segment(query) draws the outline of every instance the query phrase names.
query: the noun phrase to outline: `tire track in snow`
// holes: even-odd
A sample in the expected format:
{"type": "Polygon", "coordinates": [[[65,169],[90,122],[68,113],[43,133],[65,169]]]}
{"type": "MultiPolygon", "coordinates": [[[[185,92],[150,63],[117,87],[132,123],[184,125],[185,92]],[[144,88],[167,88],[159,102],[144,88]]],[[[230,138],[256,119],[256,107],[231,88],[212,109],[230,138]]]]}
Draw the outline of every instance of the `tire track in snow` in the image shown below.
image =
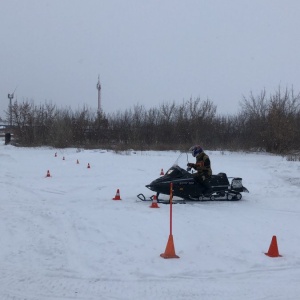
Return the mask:
{"type": "MultiPolygon", "coordinates": [[[[105,299],[134,300],[162,299],[169,300],[203,299],[218,300],[229,295],[237,297],[241,299],[252,299],[253,282],[249,283],[248,279],[251,272],[239,273],[232,274],[228,273],[224,274],[219,272],[204,274],[200,276],[192,278],[188,278],[175,276],[162,278],[158,277],[136,279],[126,279],[126,274],[120,274],[119,278],[83,278],[72,276],[72,274],[63,276],[49,273],[26,274],[21,271],[17,274],[11,274],[8,270],[4,270],[0,278],[1,284],[3,287],[0,294],[2,300],[33,300],[66,299],[94,300],[105,299]],[[236,282],[235,287],[228,288],[226,284],[226,280],[236,282]]],[[[265,270],[261,273],[256,271],[257,281],[255,286],[257,299],[262,299],[266,296],[264,292],[260,293],[259,291],[263,282],[260,282],[262,277],[267,276],[274,276],[278,270],[265,270]]],[[[285,287],[287,283],[284,279],[282,282],[276,286],[270,285],[273,295],[272,299],[283,299],[285,294],[285,287]]],[[[289,282],[289,290],[297,286],[296,278],[294,282],[289,282]]]]}

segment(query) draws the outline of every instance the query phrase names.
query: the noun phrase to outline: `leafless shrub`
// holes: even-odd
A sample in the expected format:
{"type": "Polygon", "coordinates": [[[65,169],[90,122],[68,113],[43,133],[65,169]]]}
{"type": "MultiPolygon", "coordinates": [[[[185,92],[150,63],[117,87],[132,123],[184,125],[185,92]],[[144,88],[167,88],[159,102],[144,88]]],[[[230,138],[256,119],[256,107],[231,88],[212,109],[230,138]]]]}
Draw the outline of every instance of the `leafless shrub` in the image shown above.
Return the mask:
{"type": "Polygon", "coordinates": [[[203,101],[199,98],[187,100],[178,105],[173,102],[161,104],[158,108],[145,109],[143,105],[136,105],[132,108],[106,115],[102,112],[94,112],[85,107],[74,112],[69,108],[59,110],[50,103],[36,106],[32,101],[15,102],[12,107],[14,132],[18,143],[24,146],[47,145],[61,148],[66,147],[111,149],[117,152],[125,153],[128,149],[143,150],[179,150],[186,151],[192,144],[201,144],[206,149],[223,151],[230,150],[252,151],[253,149],[281,154],[286,154],[292,149],[300,149],[300,96],[287,88],[284,92],[280,88],[274,94],[267,97],[265,89],[256,97],[251,92],[248,98],[244,97],[239,114],[229,116],[216,116],[216,106],[208,99],[203,101]]]}
{"type": "Polygon", "coordinates": [[[299,128],[300,104],[300,94],[295,95],[293,89],[290,90],[286,89],[283,93],[280,87],[279,87],[275,94],[266,99],[266,93],[264,90],[256,99],[251,93],[249,99],[244,99],[242,116],[243,115],[245,120],[244,135],[247,139],[248,143],[247,147],[264,147],[267,152],[279,153],[284,153],[292,149],[299,149],[300,144],[299,139],[300,132],[299,128]]]}
{"type": "Polygon", "coordinates": [[[295,155],[289,154],[291,155],[287,155],[286,158],[287,161],[300,161],[300,154],[293,154],[295,155]]]}

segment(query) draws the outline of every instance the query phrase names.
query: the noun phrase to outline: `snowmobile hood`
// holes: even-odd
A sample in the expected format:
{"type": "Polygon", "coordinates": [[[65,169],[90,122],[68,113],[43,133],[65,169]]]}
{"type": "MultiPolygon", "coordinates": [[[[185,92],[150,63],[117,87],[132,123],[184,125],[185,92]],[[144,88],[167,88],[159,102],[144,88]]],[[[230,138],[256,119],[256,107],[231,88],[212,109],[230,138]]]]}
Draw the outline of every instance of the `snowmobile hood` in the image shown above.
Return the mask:
{"type": "Polygon", "coordinates": [[[166,174],[152,181],[150,184],[146,185],[146,187],[153,191],[161,193],[168,192],[170,183],[175,182],[179,180],[181,181],[185,179],[185,178],[189,180],[190,180],[190,173],[183,169],[177,165],[173,165],[166,173],[166,174]]]}

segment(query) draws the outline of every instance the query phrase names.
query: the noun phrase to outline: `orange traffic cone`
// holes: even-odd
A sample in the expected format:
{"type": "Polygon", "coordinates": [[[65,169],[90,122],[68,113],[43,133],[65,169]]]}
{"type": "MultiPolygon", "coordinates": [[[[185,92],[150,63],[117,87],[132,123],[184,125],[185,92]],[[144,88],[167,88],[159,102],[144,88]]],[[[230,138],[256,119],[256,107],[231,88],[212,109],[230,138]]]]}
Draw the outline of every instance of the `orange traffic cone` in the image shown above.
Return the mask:
{"type": "Polygon", "coordinates": [[[152,208],[159,208],[157,201],[157,197],[155,194],[152,199],[152,202],[151,206],[148,207],[152,208]]]}
{"type": "Polygon", "coordinates": [[[164,174],[163,168],[162,170],[161,168],[160,176],[163,176],[164,174]]]}
{"type": "Polygon", "coordinates": [[[90,168],[90,164],[88,162],[87,168],[90,168]]]}
{"type": "Polygon", "coordinates": [[[173,235],[170,234],[168,240],[165,251],[164,253],[160,254],[160,256],[166,259],[173,258],[178,258],[180,257],[176,255],[175,250],[173,239],[173,235]]]}
{"type": "Polygon", "coordinates": [[[57,153],[56,152],[54,156],[57,157],[57,153]]]}
{"type": "Polygon", "coordinates": [[[264,254],[270,257],[281,257],[281,255],[279,253],[278,249],[277,240],[276,236],[273,236],[271,242],[268,252],[264,254]]]}
{"type": "Polygon", "coordinates": [[[114,198],[111,199],[113,200],[121,200],[120,196],[120,192],[118,188],[116,194],[114,198]]]}
{"type": "Polygon", "coordinates": [[[79,164],[79,161],[78,158],[76,163],[79,164]]]}
{"type": "Polygon", "coordinates": [[[47,173],[45,177],[51,177],[50,172],[51,171],[47,170],[47,173]]]}

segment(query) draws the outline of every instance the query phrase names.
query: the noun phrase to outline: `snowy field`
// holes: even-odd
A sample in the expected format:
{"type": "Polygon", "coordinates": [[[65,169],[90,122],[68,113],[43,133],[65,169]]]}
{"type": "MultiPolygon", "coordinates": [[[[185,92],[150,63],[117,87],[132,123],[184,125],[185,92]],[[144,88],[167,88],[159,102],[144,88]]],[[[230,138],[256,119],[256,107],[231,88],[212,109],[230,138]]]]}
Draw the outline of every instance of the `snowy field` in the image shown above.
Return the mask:
{"type": "MultiPolygon", "coordinates": [[[[284,158],[267,154],[253,154],[206,151],[210,156],[214,173],[225,172],[229,176],[242,177],[244,186],[251,192],[243,195],[243,199],[236,202],[208,202],[173,205],[173,233],[175,249],[179,259],[164,259],[159,256],[165,251],[169,235],[169,205],[160,204],[160,209],[149,208],[150,203],[137,201],[137,194],[153,195],[145,186],[158,176],[162,168],[166,171],[177,159],[179,152],[134,152],[116,153],[104,150],[92,150],[37,148],[17,148],[0,144],[0,241],[0,300],[46,300],[69,299],[97,300],[102,299],[134,300],[187,299],[236,300],[247,299],[276,300],[300,299],[300,162],[289,162],[284,158]],[[272,258],[266,256],[273,235],[277,236],[278,248],[282,257],[272,258]],[[116,192],[120,188],[121,201],[112,200],[116,192]],[[52,177],[45,178],[48,169],[52,177]]],[[[184,154],[178,164],[185,167],[187,160],[184,154]]]]}

